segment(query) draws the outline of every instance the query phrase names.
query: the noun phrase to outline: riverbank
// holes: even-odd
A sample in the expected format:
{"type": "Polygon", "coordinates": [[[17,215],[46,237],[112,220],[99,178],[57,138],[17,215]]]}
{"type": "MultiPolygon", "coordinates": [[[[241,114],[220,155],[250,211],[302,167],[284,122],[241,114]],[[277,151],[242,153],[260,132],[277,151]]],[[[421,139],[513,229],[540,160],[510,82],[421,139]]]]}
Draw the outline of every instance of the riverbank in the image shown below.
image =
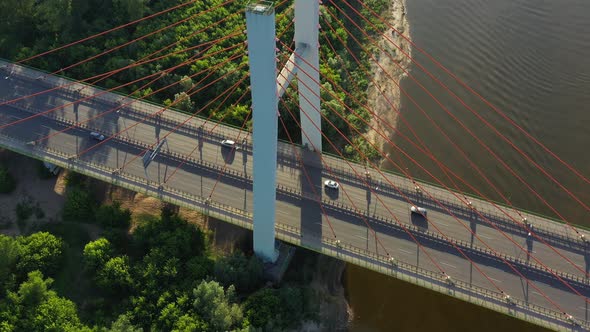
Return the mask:
{"type": "MultiPolygon", "coordinates": [[[[373,80],[369,85],[367,93],[368,97],[368,106],[377,116],[371,117],[371,127],[365,137],[382,151],[384,146],[387,141],[382,135],[392,139],[397,124],[398,114],[396,110],[400,110],[401,96],[399,85],[402,79],[406,76],[404,72],[409,66],[411,61],[398,47],[405,53],[411,55],[411,45],[392,29],[388,28],[383,35],[376,39],[378,46],[373,56],[379,61],[372,63],[373,80]]],[[[410,37],[410,29],[406,14],[406,0],[392,0],[390,9],[381,16],[388,21],[390,25],[406,36],[410,37]]]]}

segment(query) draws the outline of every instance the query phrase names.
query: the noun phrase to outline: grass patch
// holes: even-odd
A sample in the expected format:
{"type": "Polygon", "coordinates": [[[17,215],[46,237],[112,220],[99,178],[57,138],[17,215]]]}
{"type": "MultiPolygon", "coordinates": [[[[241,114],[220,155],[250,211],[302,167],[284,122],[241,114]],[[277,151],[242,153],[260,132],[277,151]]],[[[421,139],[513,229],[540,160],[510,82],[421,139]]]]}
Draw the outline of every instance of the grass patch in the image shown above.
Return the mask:
{"type": "Polygon", "coordinates": [[[55,281],[53,285],[60,296],[64,296],[75,302],[78,306],[82,305],[85,300],[96,297],[97,295],[91,281],[84,276],[82,258],[83,249],[86,244],[91,241],[90,236],[84,226],[76,223],[45,223],[33,229],[33,232],[42,231],[46,231],[63,239],[66,245],[64,256],[64,261],[62,267],[55,276],[55,281]]]}

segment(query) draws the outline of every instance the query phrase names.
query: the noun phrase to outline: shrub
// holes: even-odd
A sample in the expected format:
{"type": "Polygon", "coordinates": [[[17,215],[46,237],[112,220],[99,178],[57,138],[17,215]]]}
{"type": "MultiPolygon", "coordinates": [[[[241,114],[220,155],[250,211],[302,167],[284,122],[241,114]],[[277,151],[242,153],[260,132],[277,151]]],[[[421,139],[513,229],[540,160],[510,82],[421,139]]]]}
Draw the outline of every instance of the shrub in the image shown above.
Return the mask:
{"type": "Polygon", "coordinates": [[[69,189],[68,191],[63,209],[63,220],[68,221],[93,222],[94,218],[95,203],[89,192],[78,187],[69,189]]]}
{"type": "Polygon", "coordinates": [[[17,221],[25,221],[29,219],[33,214],[35,210],[34,208],[29,201],[22,201],[16,204],[15,210],[17,221]]]}
{"type": "Polygon", "coordinates": [[[104,205],[99,207],[96,213],[96,221],[101,225],[105,227],[115,227],[126,228],[130,226],[131,218],[131,213],[129,209],[121,209],[119,202],[113,202],[113,205],[104,205]]]}

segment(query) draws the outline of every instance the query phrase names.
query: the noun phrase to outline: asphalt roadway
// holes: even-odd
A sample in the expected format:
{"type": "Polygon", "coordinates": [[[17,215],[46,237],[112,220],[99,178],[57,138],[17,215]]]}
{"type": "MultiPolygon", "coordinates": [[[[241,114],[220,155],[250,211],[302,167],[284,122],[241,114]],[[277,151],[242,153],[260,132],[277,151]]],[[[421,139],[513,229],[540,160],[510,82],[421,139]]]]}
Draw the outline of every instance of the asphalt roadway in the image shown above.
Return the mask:
{"type": "MultiPolygon", "coordinates": [[[[461,197],[442,189],[420,183],[422,194],[417,193],[411,180],[389,174],[386,179],[372,171],[368,182],[361,165],[348,166],[344,161],[325,155],[321,159],[315,154],[280,142],[277,175],[277,221],[301,228],[303,242],[307,237],[335,236],[342,242],[356,247],[391,255],[401,261],[437,272],[442,270],[453,278],[496,291],[490,280],[508,295],[554,310],[563,310],[584,322],[588,320],[588,247],[564,226],[527,214],[527,219],[533,222],[541,238],[554,248],[530,237],[514,211],[498,212],[488,203],[470,199],[485,219],[461,205],[461,197]],[[428,208],[428,220],[408,210],[413,203],[428,208]],[[334,179],[340,183],[341,189],[337,191],[322,187],[325,179],[334,179]],[[452,239],[477,265],[470,263],[447,239],[452,239]],[[408,228],[424,248],[414,242],[403,228],[408,228]],[[558,278],[542,266],[561,272],[558,278]],[[497,254],[505,255],[509,264],[498,258],[497,254]],[[540,293],[545,293],[557,306],[546,300],[540,293]],[[525,275],[530,282],[519,276],[513,269],[525,275]],[[510,220],[503,213],[515,216],[516,221],[510,220]],[[575,294],[564,282],[582,294],[575,294]],[[323,160],[328,166],[320,166],[323,160]]],[[[87,128],[74,128],[37,143],[74,155],[92,148],[81,155],[80,159],[103,164],[114,169],[124,167],[125,172],[145,178],[145,173],[140,158],[133,160],[147,146],[166,136],[185,117],[170,111],[138,124],[118,137],[101,144],[88,136],[91,130],[109,136],[133,124],[161,108],[137,102],[106,114],[117,106],[117,96],[104,94],[100,101],[90,100],[66,107],[6,128],[2,132],[29,142],[66,129],[68,121],[82,121],[106,113],[86,123],[87,128]]],[[[225,126],[194,119],[181,129],[167,136],[167,144],[148,168],[148,176],[154,182],[165,183],[170,187],[252,212],[252,174],[251,151],[247,133],[225,126]],[[223,137],[239,142],[237,151],[222,147],[218,144],[223,137]],[[181,160],[189,160],[179,167],[181,160]]],[[[91,87],[78,92],[57,90],[18,102],[16,106],[0,106],[0,124],[6,124],[99,92],[91,87]]],[[[23,79],[24,69],[17,67],[8,79],[0,77],[0,98],[10,99],[44,90],[56,83],[50,80],[23,79]]]]}

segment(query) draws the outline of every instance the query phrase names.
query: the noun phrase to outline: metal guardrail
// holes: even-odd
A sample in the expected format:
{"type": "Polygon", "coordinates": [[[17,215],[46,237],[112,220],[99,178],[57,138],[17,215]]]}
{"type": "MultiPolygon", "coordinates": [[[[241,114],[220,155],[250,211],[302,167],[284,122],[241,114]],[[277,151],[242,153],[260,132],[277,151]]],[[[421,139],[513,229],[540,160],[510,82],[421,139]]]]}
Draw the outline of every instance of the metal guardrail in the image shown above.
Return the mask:
{"type": "MultiPolygon", "coordinates": [[[[444,275],[399,261],[393,261],[390,257],[342,243],[332,238],[316,237],[317,245],[311,245],[309,234],[302,240],[301,229],[277,222],[277,237],[287,242],[308,248],[393,277],[500,312],[544,326],[555,329],[570,329],[577,330],[590,327],[584,323],[573,321],[564,314],[517,299],[507,300],[504,294],[496,292],[458,280],[449,283],[444,275]]],[[[246,211],[200,197],[165,186],[159,186],[142,178],[97,164],[72,158],[66,154],[52,148],[32,146],[15,138],[0,134],[0,145],[13,151],[52,163],[131,190],[153,196],[174,204],[196,210],[208,215],[251,230],[253,229],[251,214],[246,211]]]]}
{"type": "MultiPolygon", "coordinates": [[[[582,287],[588,287],[588,279],[579,277],[571,274],[552,269],[546,268],[534,262],[528,261],[509,255],[498,253],[483,247],[475,246],[462,240],[454,239],[447,239],[437,233],[421,229],[414,225],[408,224],[401,225],[393,219],[382,216],[368,216],[361,211],[357,210],[346,204],[343,204],[329,200],[322,199],[322,204],[337,209],[342,209],[360,218],[367,218],[372,221],[386,223],[388,226],[395,227],[397,232],[405,232],[404,227],[408,230],[415,236],[453,247],[449,242],[451,242],[465,252],[475,253],[479,255],[485,255],[500,260],[505,260],[527,270],[533,269],[540,272],[550,274],[545,277],[555,278],[555,275],[573,282],[577,283],[582,287]]],[[[162,151],[162,155],[178,161],[185,161],[197,166],[207,168],[212,171],[219,172],[224,172],[226,176],[249,183],[252,181],[252,176],[229,168],[224,168],[218,165],[184,155],[179,153],[162,151]]],[[[278,184],[277,189],[282,193],[290,194],[295,194],[297,198],[318,199],[315,197],[308,197],[299,190],[278,184]]],[[[148,148],[150,144],[122,136],[116,138],[117,141],[129,144],[138,147],[148,148]]],[[[74,121],[57,116],[54,114],[45,116],[68,125],[74,125],[74,121]]],[[[35,112],[31,107],[17,103],[12,106],[26,111],[35,112]]],[[[90,127],[86,124],[80,124],[79,127],[94,131],[98,130],[90,127]]],[[[403,188],[397,187],[401,190],[408,190],[407,188],[403,188]]]]}
{"type": "MultiPolygon", "coordinates": [[[[98,87],[75,83],[67,88],[55,90],[62,94],[69,95],[73,98],[88,97],[98,94],[100,96],[92,97],[92,101],[101,102],[108,107],[116,107],[122,104],[132,103],[132,106],[124,106],[125,112],[134,113],[143,117],[163,109],[164,107],[145,101],[138,101],[132,98],[117,95],[116,92],[108,92],[98,87]]],[[[42,83],[50,87],[72,83],[72,81],[46,73],[39,75],[39,70],[18,65],[23,69],[16,73],[20,77],[36,83],[42,83]]],[[[534,231],[540,236],[544,236],[548,241],[580,251],[585,248],[575,248],[571,246],[573,238],[567,233],[554,229],[546,230],[540,224],[534,231]]],[[[336,156],[325,153],[323,154],[330,159],[330,167],[335,172],[358,184],[365,183],[357,175],[350,171],[347,162],[362,166],[352,161],[346,161],[336,156]]],[[[509,218],[503,215],[499,215],[497,209],[491,210],[478,207],[478,211],[497,225],[513,232],[520,233],[525,232],[509,218]]],[[[228,125],[218,126],[217,122],[209,121],[212,127],[218,127],[215,131],[205,129],[208,135],[218,140],[234,136],[230,133],[240,129],[226,126],[228,125]],[[229,132],[224,127],[230,128],[229,132]]],[[[183,122],[187,115],[168,111],[159,119],[169,125],[175,126],[183,122]]],[[[442,198],[437,198],[442,204],[453,211],[458,212],[463,216],[472,212],[469,207],[446,200],[442,198]]],[[[289,143],[279,144],[279,160],[285,162],[292,161],[292,147],[284,148],[289,143]]],[[[188,134],[194,134],[199,127],[192,122],[204,123],[200,117],[196,117],[184,127],[177,129],[188,134]]],[[[386,183],[381,183],[378,190],[390,195],[401,196],[397,189],[386,183]]],[[[416,198],[414,191],[407,188],[400,188],[401,184],[397,186],[403,194],[416,198]]],[[[443,189],[439,185],[420,181],[419,184],[426,184],[433,187],[443,189]]],[[[517,211],[498,202],[492,202],[502,208],[517,211]]],[[[394,172],[385,171],[385,173],[391,173],[390,176],[403,176],[394,172]]],[[[430,204],[432,208],[443,210],[438,205],[430,204]]],[[[531,212],[522,210],[521,212],[536,215],[531,212]]],[[[475,199],[481,198],[469,195],[475,199]]],[[[483,224],[483,220],[477,222],[483,224]]]]}
{"type": "MultiPolygon", "coordinates": [[[[503,263],[504,260],[524,270],[546,278],[554,279],[558,280],[556,276],[576,285],[583,288],[590,288],[590,279],[553,269],[543,267],[542,265],[513,256],[501,253],[461,240],[445,237],[436,232],[432,232],[411,224],[402,224],[392,219],[386,217],[374,215],[368,215],[347,205],[325,199],[320,202],[326,207],[335,209],[358,218],[365,218],[372,223],[379,223],[385,226],[393,228],[396,232],[401,233],[410,232],[413,236],[448,247],[454,252],[456,249],[453,244],[464,252],[473,254],[483,257],[487,257],[503,263]]],[[[303,198],[313,200],[318,200],[318,197],[307,195],[298,190],[286,186],[278,185],[277,190],[279,193],[290,194],[295,198],[303,198]]]]}
{"type": "MultiPolygon", "coordinates": [[[[533,305],[517,299],[512,300],[513,304],[507,303],[502,294],[459,281],[455,281],[453,287],[446,284],[441,275],[404,262],[396,262],[395,268],[390,267],[389,257],[341,243],[336,244],[333,239],[322,238],[320,247],[309,248],[362,266],[447,294],[502,312],[552,328],[572,328],[576,329],[576,325],[561,313],[542,307],[533,305]],[[448,293],[450,288],[454,289],[453,294],[448,293]]],[[[158,187],[142,178],[89,162],[69,158],[70,156],[54,149],[27,146],[23,141],[0,134],[3,138],[0,144],[19,153],[42,159],[126,188],[160,198],[175,204],[199,210],[204,213],[248,229],[252,229],[251,216],[248,212],[215,202],[209,202],[199,197],[164,186],[158,187]]],[[[295,230],[294,234],[287,234],[287,229],[297,229],[291,226],[277,223],[277,237],[295,244],[302,245],[299,230],[295,230]]],[[[228,131],[223,129],[214,131],[217,137],[228,137],[238,128],[228,131]]],[[[342,167],[338,167],[338,171],[347,172],[350,179],[356,179],[356,175],[342,167]]],[[[110,105],[113,101],[109,93],[104,93],[108,97],[100,100],[110,105]]],[[[80,93],[70,87],[69,93],[80,93]]],[[[454,204],[457,210],[464,207],[454,204]]],[[[65,83],[69,83],[66,79],[60,78],[65,83]]],[[[571,241],[567,234],[564,238],[571,241]]],[[[155,108],[162,109],[155,105],[151,105],[155,108]]],[[[169,111],[166,116],[174,113],[169,111]]]]}

